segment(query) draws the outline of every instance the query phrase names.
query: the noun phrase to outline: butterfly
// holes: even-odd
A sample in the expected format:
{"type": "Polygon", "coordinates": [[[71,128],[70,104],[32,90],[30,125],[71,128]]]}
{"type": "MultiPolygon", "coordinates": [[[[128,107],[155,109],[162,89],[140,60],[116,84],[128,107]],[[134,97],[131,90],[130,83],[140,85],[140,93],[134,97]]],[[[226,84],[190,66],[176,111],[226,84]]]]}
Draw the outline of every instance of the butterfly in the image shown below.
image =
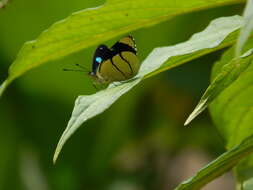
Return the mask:
{"type": "Polygon", "coordinates": [[[137,56],[137,50],[135,41],[133,37],[129,35],[122,38],[117,42],[110,48],[105,45],[99,45],[95,51],[93,58],[92,69],[89,73],[90,76],[95,79],[96,82],[101,83],[110,83],[116,81],[122,81],[127,80],[131,78],[136,75],[138,71],[140,66],[140,62],[137,56]]]}

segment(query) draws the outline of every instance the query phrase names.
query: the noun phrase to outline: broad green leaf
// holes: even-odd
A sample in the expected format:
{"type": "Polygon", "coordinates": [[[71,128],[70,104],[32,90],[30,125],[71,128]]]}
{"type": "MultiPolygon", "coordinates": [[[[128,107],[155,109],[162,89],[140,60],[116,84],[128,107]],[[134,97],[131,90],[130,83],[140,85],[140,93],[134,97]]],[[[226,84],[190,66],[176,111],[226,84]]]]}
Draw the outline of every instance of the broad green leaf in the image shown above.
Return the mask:
{"type": "Polygon", "coordinates": [[[57,147],[53,160],[55,162],[62,148],[62,147],[71,135],[87,120],[101,113],[105,110],[122,95],[128,91],[132,88],[138,83],[139,83],[140,79],[134,79],[130,82],[119,85],[111,84],[107,89],[100,91],[97,93],[92,95],[84,96],[80,96],[76,99],[74,109],[71,118],[68,123],[67,127],[62,135],[58,144],[57,147]]]}
{"type": "Polygon", "coordinates": [[[231,60],[229,64],[222,69],[224,69],[220,74],[212,83],[207,89],[201,98],[198,104],[194,110],[189,116],[184,124],[187,125],[202,112],[206,109],[208,105],[212,102],[219,93],[230,85],[240,74],[242,72],[247,68],[249,61],[252,58],[247,55],[252,53],[252,50],[250,50],[244,54],[245,55],[240,56],[243,46],[248,38],[250,37],[250,34],[253,28],[253,0],[249,0],[246,7],[244,12],[245,24],[242,28],[237,42],[236,51],[236,55],[235,59],[231,60]],[[240,68],[237,69],[238,64],[240,68]]]}
{"type": "Polygon", "coordinates": [[[202,0],[180,1],[175,1],[161,0],[157,1],[135,0],[110,0],[103,5],[99,7],[84,10],[74,13],[67,18],[54,24],[48,29],[41,33],[41,34],[36,40],[25,43],[18,54],[17,58],[9,68],[9,75],[5,82],[5,85],[0,85],[0,97],[6,88],[12,81],[26,72],[42,64],[62,57],[78,51],[87,47],[98,44],[117,36],[140,28],[150,26],[169,19],[177,15],[213,7],[243,2],[245,0],[214,0],[210,1],[202,0]]]}
{"type": "MultiPolygon", "coordinates": [[[[219,94],[216,98],[210,105],[210,110],[215,123],[220,131],[222,135],[226,140],[228,148],[240,143],[245,137],[249,136],[251,131],[246,131],[245,127],[241,128],[245,130],[240,130],[240,134],[238,131],[241,126],[242,121],[240,117],[246,117],[245,113],[237,114],[238,113],[245,109],[249,109],[251,104],[253,102],[252,98],[246,98],[247,93],[251,91],[251,82],[253,81],[250,76],[253,68],[253,64],[251,64],[253,59],[252,54],[247,57],[244,57],[248,59],[248,62],[244,64],[246,65],[244,70],[236,80],[229,86],[219,94]],[[235,110],[233,106],[238,106],[235,110]],[[239,138],[236,138],[240,135],[243,135],[239,138]],[[244,96],[243,100],[240,96],[244,96]],[[233,118],[231,114],[233,114],[233,118]],[[234,126],[227,126],[232,125],[234,126]]],[[[232,47],[225,52],[220,61],[215,64],[212,71],[211,84],[223,72],[224,68],[228,66],[234,58],[234,47],[232,47]]],[[[246,52],[251,52],[253,45],[253,39],[250,39],[245,45],[246,52]]],[[[240,69],[240,64],[237,64],[238,68],[240,69]]],[[[252,128],[248,125],[249,129],[252,128]]]]}
{"type": "MultiPolygon", "coordinates": [[[[248,63],[244,63],[246,68],[240,75],[231,85],[221,92],[219,96],[210,104],[210,109],[212,117],[221,134],[226,141],[226,146],[228,149],[232,147],[241,143],[244,139],[253,134],[252,120],[253,116],[253,98],[252,100],[253,92],[253,63],[252,65],[253,60],[252,56],[247,57],[252,59],[247,62],[248,63]]],[[[244,160],[237,166],[236,170],[238,183],[241,189],[245,189],[249,190],[253,189],[252,183],[251,183],[253,176],[253,156],[251,156],[244,160]]],[[[221,72],[228,62],[229,63],[234,57],[234,48],[232,48],[226,52],[220,61],[215,64],[212,75],[212,80],[214,80],[221,72]]],[[[253,40],[251,39],[247,41],[244,47],[244,51],[249,52],[251,47],[253,49],[253,40]]],[[[240,66],[238,64],[238,70],[240,70],[240,66]]]]}
{"type": "Polygon", "coordinates": [[[237,43],[236,50],[236,57],[238,57],[242,54],[241,53],[243,46],[249,37],[251,32],[252,32],[253,28],[253,0],[248,0],[247,3],[246,7],[244,11],[243,17],[245,18],[245,25],[241,30],[237,43]]]}
{"type": "Polygon", "coordinates": [[[216,159],[197,172],[193,177],[182,183],[177,187],[176,186],[175,190],[197,190],[201,188],[209,182],[216,178],[220,176],[238,164],[238,162],[253,152],[253,136],[251,136],[243,141],[240,145],[236,146],[233,148],[224,153],[216,159]]]}
{"type": "Polygon", "coordinates": [[[233,59],[225,65],[224,65],[219,73],[209,86],[201,98],[198,104],[194,110],[187,119],[185,123],[185,125],[189,124],[191,121],[207,108],[208,105],[225,89],[236,80],[245,69],[247,69],[251,62],[253,55],[253,48],[252,48],[238,58],[233,59]]]}
{"type": "Polygon", "coordinates": [[[206,52],[200,52],[200,50],[206,51],[211,50],[208,48],[213,48],[218,47],[221,43],[229,34],[242,26],[243,20],[238,16],[229,17],[217,19],[211,22],[207,28],[202,32],[193,35],[188,41],[174,45],[175,46],[163,47],[154,49],[143,63],[137,76],[141,77],[142,76],[148,75],[153,72],[160,68],[163,63],[171,57],[175,57],[174,58],[173,62],[168,62],[162,66],[167,68],[174,66],[178,66],[182,60],[187,58],[188,56],[192,58],[192,53],[197,52],[199,57],[202,54],[206,54],[206,52]],[[231,20],[229,19],[234,19],[232,24],[231,20]]]}
{"type": "Polygon", "coordinates": [[[153,50],[150,54],[143,62],[139,71],[135,79],[121,83],[112,84],[106,89],[90,96],[80,96],[76,102],[73,113],[66,129],[61,137],[56,149],[54,157],[55,162],[64,144],[75,131],[80,127],[82,123],[100,113],[106,109],[122,95],[128,91],[143,79],[164,70],[178,65],[207,53],[211,52],[235,42],[236,38],[235,31],[243,25],[243,19],[239,16],[233,16],[229,17],[224,17],[213,20],[206,29],[192,36],[188,41],[172,46],[157,48],[153,50]]]}

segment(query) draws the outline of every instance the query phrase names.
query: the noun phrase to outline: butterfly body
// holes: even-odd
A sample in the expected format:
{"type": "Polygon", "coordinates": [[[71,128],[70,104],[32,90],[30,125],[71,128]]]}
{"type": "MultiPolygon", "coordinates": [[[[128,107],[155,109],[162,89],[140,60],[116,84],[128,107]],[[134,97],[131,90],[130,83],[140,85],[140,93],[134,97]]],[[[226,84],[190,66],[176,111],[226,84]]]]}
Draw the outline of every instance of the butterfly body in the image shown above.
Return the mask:
{"type": "Polygon", "coordinates": [[[134,39],[130,36],[126,36],[117,42],[110,48],[104,45],[99,45],[94,54],[92,68],[92,72],[91,70],[90,75],[99,83],[110,83],[116,81],[120,81],[127,80],[131,78],[136,75],[139,69],[140,65],[139,60],[137,56],[137,51],[134,39]]]}

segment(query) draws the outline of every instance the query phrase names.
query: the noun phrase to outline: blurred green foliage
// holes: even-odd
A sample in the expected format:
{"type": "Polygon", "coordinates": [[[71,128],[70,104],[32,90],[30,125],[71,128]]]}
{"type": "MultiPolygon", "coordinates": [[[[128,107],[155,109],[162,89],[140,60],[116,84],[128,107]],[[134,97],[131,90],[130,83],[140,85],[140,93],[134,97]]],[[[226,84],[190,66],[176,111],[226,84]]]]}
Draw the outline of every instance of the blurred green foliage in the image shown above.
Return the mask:
{"type": "MultiPolygon", "coordinates": [[[[116,189],[137,190],[169,189],[181,181],[180,176],[184,176],[183,171],[176,170],[173,177],[167,174],[174,170],[170,166],[178,162],[178,157],[188,150],[198,155],[196,150],[201,150],[209,160],[224,151],[222,139],[214,127],[207,113],[199,118],[188,127],[183,127],[183,122],[194,107],[204,89],[208,86],[211,67],[214,61],[220,58],[222,52],[212,53],[183,66],[166,72],[159,76],[147,80],[140,86],[124,96],[106,112],[87,122],[86,127],[79,130],[66,146],[55,167],[52,163],[52,156],[57,142],[71,113],[74,101],[77,95],[84,94],[90,94],[95,92],[91,81],[85,74],[77,73],[63,72],[62,68],[72,68],[76,62],[90,68],[94,46],[55,62],[58,64],[49,63],[26,74],[12,85],[1,99],[0,104],[0,190],[11,189],[16,190],[45,189],[73,189],[112,190],[116,189]]],[[[15,58],[22,44],[26,41],[35,39],[39,33],[50,26],[54,22],[66,17],[71,13],[86,8],[101,5],[104,1],[65,1],[33,0],[19,1],[13,0],[5,8],[0,10],[0,80],[2,81],[6,78],[7,68],[15,58]]],[[[142,61],[154,47],[163,46],[180,42],[186,40],[194,33],[204,29],[209,21],[217,17],[241,14],[242,5],[233,5],[194,13],[181,16],[149,28],[138,30],[132,33],[136,40],[140,57],[142,61]]],[[[105,43],[110,45],[118,39],[114,39],[105,43]]],[[[186,153],[186,157],[192,155],[186,153]]]]}

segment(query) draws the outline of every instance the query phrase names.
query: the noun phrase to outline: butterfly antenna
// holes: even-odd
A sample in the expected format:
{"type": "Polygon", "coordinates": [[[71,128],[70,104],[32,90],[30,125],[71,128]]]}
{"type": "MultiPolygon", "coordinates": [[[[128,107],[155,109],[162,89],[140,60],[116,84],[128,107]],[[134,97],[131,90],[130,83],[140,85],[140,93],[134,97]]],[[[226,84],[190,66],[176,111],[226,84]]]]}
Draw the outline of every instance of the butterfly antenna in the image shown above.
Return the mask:
{"type": "Polygon", "coordinates": [[[84,70],[72,69],[63,69],[63,71],[68,71],[81,72],[86,72],[84,70]]]}
{"type": "Polygon", "coordinates": [[[85,67],[79,64],[74,64],[77,66],[81,68],[86,71],[87,71],[89,70],[85,67]]]}

